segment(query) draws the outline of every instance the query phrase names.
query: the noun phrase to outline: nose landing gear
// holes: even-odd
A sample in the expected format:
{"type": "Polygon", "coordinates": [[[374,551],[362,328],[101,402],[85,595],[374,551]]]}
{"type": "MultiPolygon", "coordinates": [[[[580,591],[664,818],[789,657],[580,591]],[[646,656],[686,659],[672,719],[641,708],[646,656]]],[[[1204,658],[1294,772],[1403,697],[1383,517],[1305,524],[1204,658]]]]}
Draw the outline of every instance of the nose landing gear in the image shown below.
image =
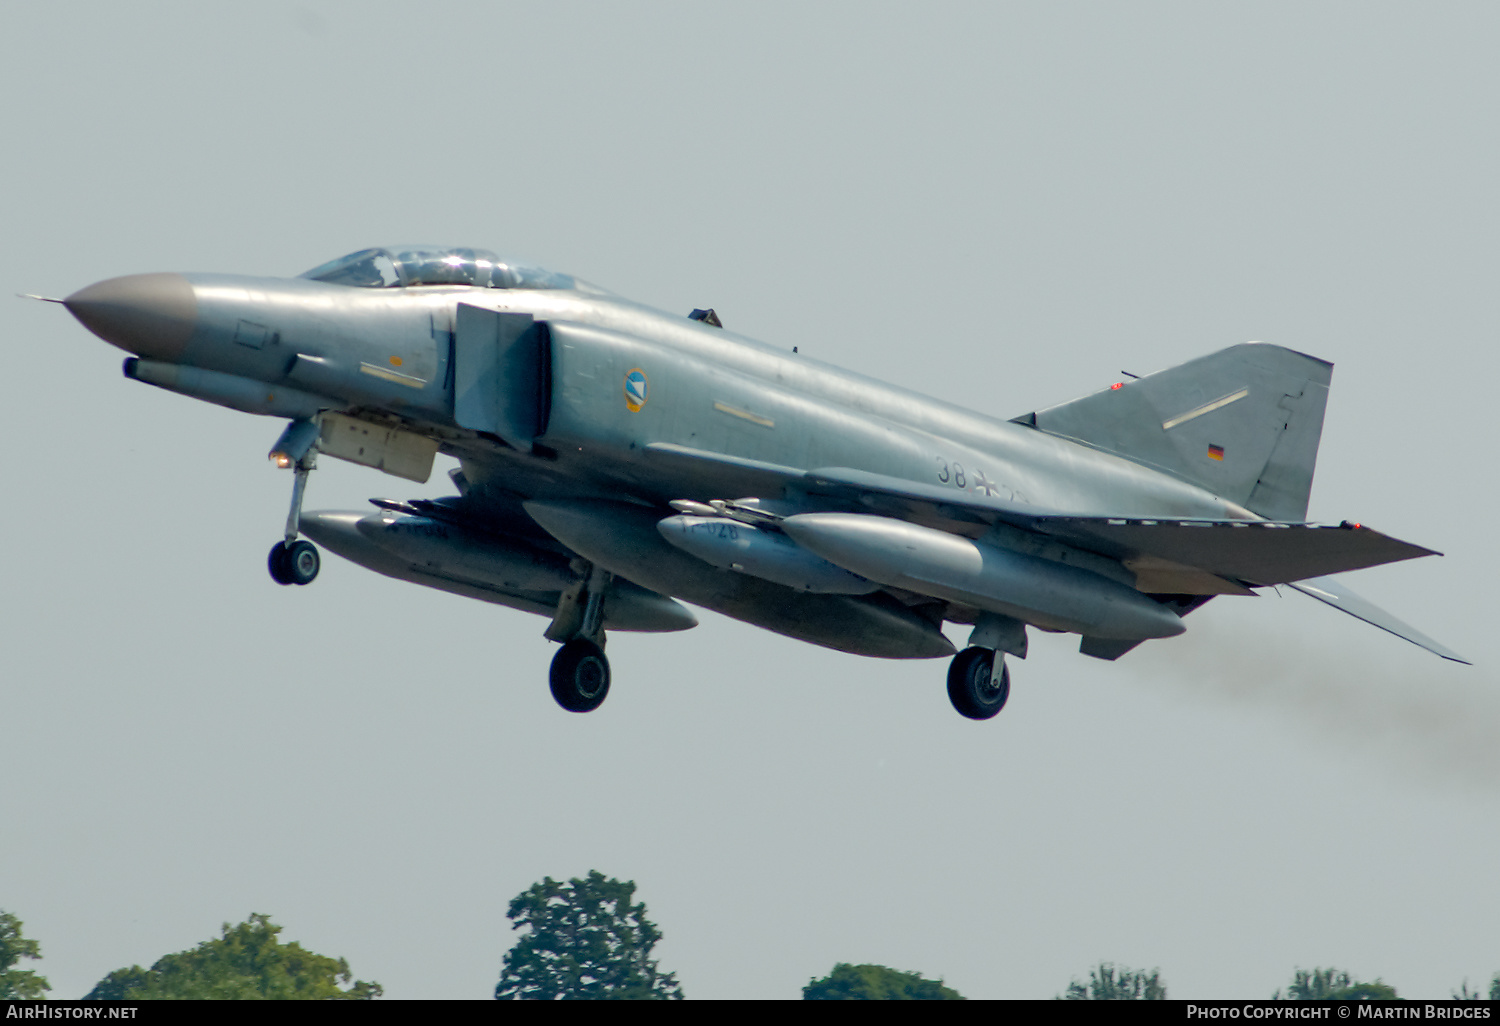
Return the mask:
{"type": "Polygon", "coordinates": [[[315,420],[296,420],[289,425],[270,453],[271,460],[282,467],[294,467],[294,487],[283,541],[274,545],[268,556],[268,569],[273,580],[280,585],[307,585],[315,579],[320,569],[320,557],[317,549],[311,542],[297,539],[300,532],[300,513],[308,477],[316,462],[316,445],[319,429],[315,420]]]}
{"type": "Polygon", "coordinates": [[[307,540],[299,540],[289,545],[284,542],[277,542],[270,551],[268,559],[268,569],[273,580],[282,585],[306,585],[316,578],[320,568],[320,558],[317,548],[307,540]]]}

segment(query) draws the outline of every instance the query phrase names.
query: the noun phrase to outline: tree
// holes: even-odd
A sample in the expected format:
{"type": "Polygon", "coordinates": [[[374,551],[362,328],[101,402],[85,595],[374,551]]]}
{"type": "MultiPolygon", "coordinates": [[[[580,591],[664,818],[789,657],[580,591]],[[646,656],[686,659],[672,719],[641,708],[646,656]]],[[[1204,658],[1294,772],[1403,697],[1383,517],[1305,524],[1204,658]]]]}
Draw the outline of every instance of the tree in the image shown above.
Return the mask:
{"type": "Polygon", "coordinates": [[[1113,963],[1103,962],[1090,971],[1090,976],[1087,984],[1074,979],[1068,986],[1062,999],[1071,1000],[1166,1000],[1166,987],[1160,980],[1159,970],[1154,969],[1149,972],[1116,967],[1113,963]]]}
{"type": "Polygon", "coordinates": [[[0,910],[0,1000],[41,1000],[50,988],[48,981],[33,971],[12,968],[23,958],[36,960],[41,958],[39,943],[22,937],[22,922],[12,914],[0,910]]]}
{"type": "Polygon", "coordinates": [[[914,972],[905,972],[874,964],[855,965],[838,963],[827,977],[812,980],[803,989],[803,1000],[964,1000],[962,995],[938,981],[927,979],[914,972]]]}
{"type": "MultiPolygon", "coordinates": [[[[1482,1000],[1485,996],[1477,991],[1471,991],[1467,985],[1467,980],[1465,980],[1459,992],[1452,993],[1452,997],[1456,1000],[1482,1000]]],[[[1492,1001],[1500,1001],[1500,971],[1491,977],[1488,998],[1492,1001]]]]}
{"type": "Polygon", "coordinates": [[[1378,979],[1372,982],[1354,982],[1348,972],[1331,968],[1316,968],[1310,971],[1298,969],[1284,999],[1280,989],[1272,997],[1276,1000],[1393,1000],[1398,997],[1395,989],[1378,979]]]}
{"type": "Polygon", "coordinates": [[[114,971],[97,984],[84,1000],[219,999],[372,999],[384,993],[380,984],[353,980],[346,960],[311,953],[296,943],[283,944],[276,938],[282,928],[270,922],[267,915],[252,914],[246,921],[233,927],[223,923],[221,939],[207,941],[192,949],[162,957],[148,970],[135,966],[114,971]]]}
{"type": "Polygon", "coordinates": [[[496,999],[632,999],[681,1000],[682,992],[673,973],[660,973],[650,953],[663,934],[647,919],[644,903],[632,903],[635,882],[612,879],[592,870],[585,879],[572,878],[565,884],[548,877],[512,899],[507,913],[515,930],[526,931],[503,958],[502,975],[495,992],[496,999]]]}

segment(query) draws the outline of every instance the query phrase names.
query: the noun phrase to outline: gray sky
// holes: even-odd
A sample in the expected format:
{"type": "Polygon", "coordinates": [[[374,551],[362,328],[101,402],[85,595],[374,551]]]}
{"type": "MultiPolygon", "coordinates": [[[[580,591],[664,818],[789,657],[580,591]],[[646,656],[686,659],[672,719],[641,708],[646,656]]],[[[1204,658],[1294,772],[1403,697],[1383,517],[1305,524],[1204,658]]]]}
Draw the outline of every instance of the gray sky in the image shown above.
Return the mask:
{"type": "MultiPolygon", "coordinates": [[[[975,725],[948,707],[942,662],[881,662],[819,650],[708,614],[688,635],[614,638],[611,699],[588,717],[562,713],[547,693],[543,620],[381,578],[330,555],[314,587],[277,588],[263,566],[284,519],[291,478],[263,458],[281,426],[124,381],[116,352],[52,305],[0,299],[9,373],[0,377],[7,553],[0,602],[0,900],[42,944],[55,997],[79,996],[108,971],[192,946],[255,911],[399,997],[487,997],[510,939],[506,902],[536,879],[600,872],[636,881],[688,997],[789,997],[839,961],[881,963],[940,977],[969,997],[1052,997],[1099,959],[1161,970],[1173,997],[1269,996],[1298,966],[1333,965],[1431,997],[1500,971],[1500,695],[1495,674],[1495,459],[1498,10],[1493,4],[692,4],[59,3],[17,6],[0,37],[6,154],[0,172],[0,285],[61,296],[102,278],[157,269],[292,274],[363,245],[428,240],[517,254],[672,311],[712,305],[734,329],[1005,418],[1249,339],[1277,342],[1336,362],[1311,516],[1362,522],[1448,554],[1355,574],[1355,587],[1476,662],[1454,666],[1299,596],[1218,600],[1191,617],[1189,633],[1107,664],[1081,657],[1067,637],[1038,636],[1001,717],[975,725]]],[[[441,473],[424,487],[325,459],[308,489],[311,510],[446,492],[441,473]]]]}

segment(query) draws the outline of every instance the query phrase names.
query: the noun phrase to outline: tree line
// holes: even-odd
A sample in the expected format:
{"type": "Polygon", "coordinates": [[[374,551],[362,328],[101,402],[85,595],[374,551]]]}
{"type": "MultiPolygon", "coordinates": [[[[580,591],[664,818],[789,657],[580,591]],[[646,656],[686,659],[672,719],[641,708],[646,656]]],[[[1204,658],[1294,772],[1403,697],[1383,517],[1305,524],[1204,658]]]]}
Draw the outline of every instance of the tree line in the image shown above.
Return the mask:
{"type": "MultiPolygon", "coordinates": [[[[562,882],[547,877],[513,898],[506,912],[520,938],[504,955],[495,999],[615,999],[680,1000],[685,995],[674,973],[662,971],[651,953],[663,936],[635,895],[635,884],[594,872],[562,882]]],[[[108,973],[83,1000],[220,999],[284,999],[371,1000],[384,994],[379,983],[353,979],[347,960],[320,955],[278,938],[282,929],[263,914],[251,914],[243,923],[222,925],[221,935],[187,951],[165,955],[146,969],[137,964],[108,973]]],[[[963,1000],[963,996],[942,981],[880,965],[838,963],[827,976],[811,979],[801,992],[805,1000],[963,1000]]],[[[1064,1000],[1163,1000],[1168,992],[1158,969],[1136,970],[1105,962],[1091,968],[1086,979],[1073,979],[1057,997],[1064,1000]]],[[[0,910],[0,1000],[39,1000],[52,989],[44,977],[18,963],[41,958],[39,942],[23,937],[21,920],[0,910]]],[[[1380,980],[1360,981],[1343,969],[1295,969],[1291,983],[1271,996],[1278,1000],[1397,1000],[1397,990],[1380,980]]],[[[1450,996],[1462,1000],[1485,999],[1465,982],[1450,996]]],[[[1499,971],[1489,980],[1488,1000],[1500,1001],[1499,971]]]]}

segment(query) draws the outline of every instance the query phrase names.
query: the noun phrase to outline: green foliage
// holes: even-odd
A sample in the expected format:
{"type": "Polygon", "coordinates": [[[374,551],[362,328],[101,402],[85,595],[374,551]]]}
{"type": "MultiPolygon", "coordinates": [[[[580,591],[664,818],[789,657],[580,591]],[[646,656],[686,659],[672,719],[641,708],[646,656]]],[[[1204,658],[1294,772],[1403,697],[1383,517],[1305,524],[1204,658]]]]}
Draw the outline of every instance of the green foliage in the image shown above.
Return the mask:
{"type": "Polygon", "coordinates": [[[41,1000],[50,988],[48,981],[33,971],[12,968],[23,958],[36,960],[41,958],[39,942],[25,939],[21,934],[23,923],[12,914],[0,910],[0,1000],[41,1000]]]}
{"type": "Polygon", "coordinates": [[[356,980],[345,990],[338,985],[352,983],[347,961],[311,953],[296,943],[281,944],[276,937],[282,928],[270,922],[267,915],[253,914],[244,922],[233,927],[223,923],[221,938],[160,959],[147,971],[136,966],[114,971],[100,981],[84,1000],[219,999],[241,1000],[254,999],[372,999],[384,993],[379,984],[356,980]]]}
{"type": "MultiPolygon", "coordinates": [[[[1461,987],[1460,991],[1451,993],[1454,1000],[1483,1000],[1485,995],[1477,991],[1471,991],[1467,985],[1466,979],[1461,987]]],[[[1500,971],[1491,978],[1488,997],[1492,1001],[1500,1001],[1500,971]]]]}
{"type": "Polygon", "coordinates": [[[649,955],[663,934],[647,918],[644,903],[631,904],[636,884],[618,881],[591,870],[586,878],[561,883],[548,877],[512,899],[507,913],[515,930],[527,930],[504,957],[501,979],[495,990],[496,999],[682,999],[682,992],[673,973],[660,973],[649,955]]]}
{"type": "Polygon", "coordinates": [[[874,964],[854,965],[839,962],[827,977],[810,981],[803,989],[803,1000],[965,1000],[958,992],[945,986],[941,980],[933,981],[913,972],[904,972],[874,964]]]}
{"type": "Polygon", "coordinates": [[[1154,969],[1148,973],[1143,970],[1132,970],[1116,967],[1113,963],[1104,962],[1091,970],[1087,984],[1073,979],[1061,999],[1072,1000],[1166,1000],[1166,988],[1160,980],[1159,970],[1154,969]]]}
{"type": "Polygon", "coordinates": [[[1353,980],[1347,971],[1328,968],[1316,968],[1311,971],[1297,969],[1285,996],[1278,990],[1272,999],[1282,1000],[1396,1000],[1397,996],[1396,990],[1378,979],[1372,982],[1358,982],[1353,980]]]}

